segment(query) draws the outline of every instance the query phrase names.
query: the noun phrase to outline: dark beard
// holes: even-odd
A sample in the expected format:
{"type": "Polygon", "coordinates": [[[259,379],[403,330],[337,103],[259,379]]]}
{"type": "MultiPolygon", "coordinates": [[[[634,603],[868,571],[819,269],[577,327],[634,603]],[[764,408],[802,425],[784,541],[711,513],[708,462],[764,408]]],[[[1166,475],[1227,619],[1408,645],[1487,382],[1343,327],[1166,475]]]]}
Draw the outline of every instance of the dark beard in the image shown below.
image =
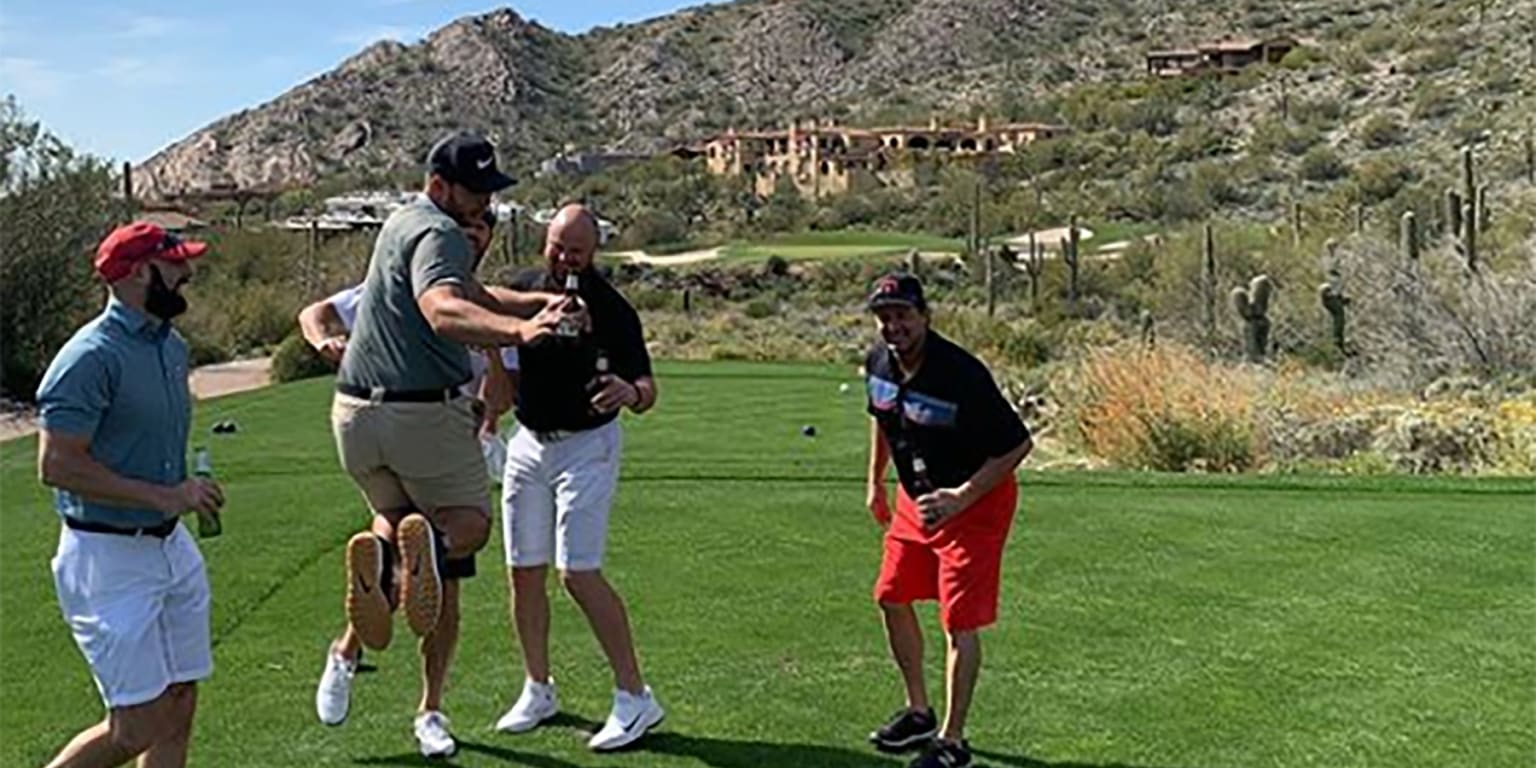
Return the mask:
{"type": "Polygon", "coordinates": [[[167,322],[184,313],[188,307],[187,299],[166,284],[160,272],[157,267],[151,266],[152,275],[145,301],[145,308],[147,312],[167,322]]]}

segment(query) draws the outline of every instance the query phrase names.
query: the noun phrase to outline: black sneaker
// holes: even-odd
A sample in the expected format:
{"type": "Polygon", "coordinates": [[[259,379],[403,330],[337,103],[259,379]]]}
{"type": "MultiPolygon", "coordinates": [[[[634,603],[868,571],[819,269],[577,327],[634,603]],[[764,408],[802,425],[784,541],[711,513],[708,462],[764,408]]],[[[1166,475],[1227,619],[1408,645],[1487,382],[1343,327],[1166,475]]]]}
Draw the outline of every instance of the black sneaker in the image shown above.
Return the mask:
{"type": "Polygon", "coordinates": [[[972,755],[966,742],[955,742],[942,739],[934,739],[923,754],[909,763],[908,768],[967,768],[972,765],[972,755]]]}
{"type": "Polygon", "coordinates": [[[927,743],[935,737],[938,731],[938,723],[932,710],[915,711],[905,708],[895,713],[887,723],[869,735],[869,741],[882,751],[898,752],[927,743]]]}

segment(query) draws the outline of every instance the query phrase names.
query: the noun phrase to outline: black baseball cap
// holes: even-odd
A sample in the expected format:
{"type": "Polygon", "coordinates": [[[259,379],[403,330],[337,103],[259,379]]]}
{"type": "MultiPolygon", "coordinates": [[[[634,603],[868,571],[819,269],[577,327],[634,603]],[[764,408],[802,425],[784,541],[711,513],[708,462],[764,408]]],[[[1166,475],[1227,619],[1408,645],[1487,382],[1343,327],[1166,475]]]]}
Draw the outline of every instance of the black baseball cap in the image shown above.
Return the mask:
{"type": "Polygon", "coordinates": [[[873,311],[883,307],[903,305],[912,307],[920,311],[926,311],[927,306],[920,280],[912,274],[897,273],[882,277],[876,280],[868,301],[868,310],[873,311]]]}
{"type": "Polygon", "coordinates": [[[494,193],[512,185],[515,180],[497,169],[494,146],[482,136],[466,132],[459,132],[443,138],[434,145],[428,155],[428,167],[430,172],[467,188],[474,192],[483,194],[494,193]]]}

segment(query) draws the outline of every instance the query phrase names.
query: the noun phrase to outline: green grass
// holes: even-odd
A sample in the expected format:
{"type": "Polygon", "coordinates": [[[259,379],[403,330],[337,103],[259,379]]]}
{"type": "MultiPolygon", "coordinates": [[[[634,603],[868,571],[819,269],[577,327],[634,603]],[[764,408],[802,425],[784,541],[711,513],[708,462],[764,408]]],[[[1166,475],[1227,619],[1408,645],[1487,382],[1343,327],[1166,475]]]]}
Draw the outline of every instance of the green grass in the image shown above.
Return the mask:
{"type": "MultiPolygon", "coordinates": [[[[990,632],[971,736],[986,765],[1023,768],[1227,768],[1233,766],[1530,766],[1536,737],[1536,482],[1417,479],[1205,478],[1125,474],[1029,475],[1006,563],[1002,623],[990,632]]],[[[507,617],[499,539],[482,555],[482,577],[467,584],[463,640],[447,702],[464,749],[455,766],[793,766],[899,766],[865,749],[862,736],[899,703],[899,688],[868,593],[878,560],[879,536],[862,509],[865,428],[858,392],[837,393],[845,368],[670,363],[661,367],[662,401],[658,412],[627,421],[625,470],[613,521],[608,571],[629,602],[646,671],[670,713],[667,723],[637,751],[599,758],[584,751],[582,727],[606,714],[610,682],[596,646],[568,598],[557,599],[552,646],[567,719],[535,734],[505,738],[488,727],[516,695],[521,673],[507,617]],[[807,422],[820,428],[814,440],[798,434],[807,422]]],[[[217,419],[235,418],[243,431],[209,442],[230,499],[224,537],[204,543],[215,594],[216,676],[203,687],[193,766],[421,765],[408,728],[418,694],[415,655],[402,624],[394,648],[368,658],[379,670],[358,677],[351,721],[333,730],[316,724],[311,701],[326,642],[341,624],[341,545],[364,520],[360,501],[338,469],[328,431],[326,381],[312,381],[210,402],[197,412],[200,431],[217,419]]],[[[0,766],[35,766],[100,713],[94,689],[58,615],[47,570],[59,528],[33,471],[31,439],[0,445],[0,659],[0,766]]],[[[930,643],[931,685],[941,663],[930,643]]],[[[932,609],[923,610],[925,625],[936,641],[932,609]]]]}
{"type": "Polygon", "coordinates": [[[762,261],[776,255],[789,261],[877,257],[904,253],[913,248],[925,251],[957,252],[963,248],[962,241],[928,235],[877,231],[844,230],[825,232],[809,232],[776,236],[756,241],[731,243],[722,252],[723,258],[741,261],[762,261]]]}

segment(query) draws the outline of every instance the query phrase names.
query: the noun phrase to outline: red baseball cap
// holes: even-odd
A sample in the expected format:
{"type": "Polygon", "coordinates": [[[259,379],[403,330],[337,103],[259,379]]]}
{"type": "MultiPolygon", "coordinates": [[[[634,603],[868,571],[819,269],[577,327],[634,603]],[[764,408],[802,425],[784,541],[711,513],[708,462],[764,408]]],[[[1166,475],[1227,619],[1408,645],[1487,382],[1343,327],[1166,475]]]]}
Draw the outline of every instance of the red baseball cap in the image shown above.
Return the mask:
{"type": "Polygon", "coordinates": [[[96,271],[109,283],[118,281],[128,276],[138,264],[153,258],[169,261],[184,261],[202,256],[207,250],[206,243],[195,241],[185,241],[156,225],[142,221],[136,221],[117,228],[100,243],[94,263],[96,271]]]}

